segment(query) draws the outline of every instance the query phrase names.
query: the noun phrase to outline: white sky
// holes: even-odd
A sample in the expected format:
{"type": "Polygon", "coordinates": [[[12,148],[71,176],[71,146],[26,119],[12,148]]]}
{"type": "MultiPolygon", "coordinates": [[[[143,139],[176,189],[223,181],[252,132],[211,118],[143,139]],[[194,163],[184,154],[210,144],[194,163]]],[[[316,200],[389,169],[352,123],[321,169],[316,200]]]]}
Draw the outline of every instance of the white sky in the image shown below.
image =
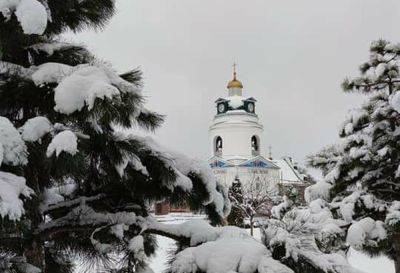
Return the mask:
{"type": "Polygon", "coordinates": [[[265,128],[264,141],[265,147],[272,146],[274,158],[289,154],[301,163],[305,156],[336,140],[339,127],[349,109],[358,105],[362,100],[361,95],[345,95],[339,86],[345,76],[357,75],[357,67],[368,58],[368,48],[371,41],[380,38],[400,42],[399,30],[400,20],[400,0],[343,0],[329,1],[313,0],[293,1],[259,0],[117,0],[117,14],[102,32],[88,31],[68,38],[85,44],[100,58],[110,62],[121,72],[139,66],[144,70],[145,82],[145,93],[148,99],[148,107],[168,116],[166,122],[155,134],[155,138],[167,147],[184,152],[189,155],[206,159],[209,155],[208,127],[215,112],[214,99],[227,95],[226,84],[230,80],[233,60],[238,62],[238,76],[245,86],[244,95],[258,98],[256,109],[265,128]]]}

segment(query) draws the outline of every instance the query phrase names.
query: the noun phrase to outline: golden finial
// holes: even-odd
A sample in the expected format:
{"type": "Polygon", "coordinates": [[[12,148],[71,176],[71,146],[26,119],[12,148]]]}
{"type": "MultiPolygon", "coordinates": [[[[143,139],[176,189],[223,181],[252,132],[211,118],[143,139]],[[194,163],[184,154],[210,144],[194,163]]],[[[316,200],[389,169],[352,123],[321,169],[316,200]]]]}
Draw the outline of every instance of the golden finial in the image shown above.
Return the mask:
{"type": "Polygon", "coordinates": [[[237,74],[236,70],[237,64],[235,61],[233,64],[233,80],[232,80],[229,82],[227,87],[228,89],[233,88],[241,88],[242,90],[243,86],[242,83],[238,80],[237,79],[237,74]]]}

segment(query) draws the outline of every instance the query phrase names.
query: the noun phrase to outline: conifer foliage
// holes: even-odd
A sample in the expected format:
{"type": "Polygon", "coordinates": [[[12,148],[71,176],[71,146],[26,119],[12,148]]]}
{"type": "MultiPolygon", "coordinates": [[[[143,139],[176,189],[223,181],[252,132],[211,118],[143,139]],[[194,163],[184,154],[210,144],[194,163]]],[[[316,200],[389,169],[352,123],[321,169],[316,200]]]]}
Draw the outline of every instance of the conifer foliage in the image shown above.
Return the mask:
{"type": "Polygon", "coordinates": [[[371,254],[384,254],[395,260],[396,272],[400,272],[400,190],[400,77],[399,73],[400,45],[383,40],[379,40],[371,43],[369,60],[360,66],[360,76],[353,79],[346,79],[342,86],[345,92],[355,92],[368,95],[367,100],[360,108],[352,111],[340,131],[340,143],[327,147],[315,155],[309,158],[310,165],[321,169],[324,174],[324,180],[308,189],[308,199],[324,198],[330,201],[330,207],[336,216],[347,224],[343,226],[347,233],[347,242],[354,248],[366,251],[371,254]]]}
{"type": "Polygon", "coordinates": [[[134,70],[119,75],[107,64],[100,61],[82,46],[59,42],[58,35],[67,30],[78,31],[87,28],[99,29],[105,25],[114,12],[114,0],[68,0],[58,1],[36,0],[10,0],[0,2],[0,272],[73,272],[73,258],[78,257],[96,264],[101,269],[113,269],[117,272],[138,272],[146,270],[147,257],[153,253],[156,246],[154,238],[148,227],[154,221],[149,214],[149,208],[154,201],[167,199],[177,202],[187,201],[193,209],[204,208],[214,223],[218,223],[228,212],[227,195],[215,180],[207,165],[164,149],[150,139],[133,135],[136,129],[154,130],[162,123],[163,117],[145,108],[142,93],[141,71],[134,70]]]}
{"type": "MultiPolygon", "coordinates": [[[[229,225],[231,225],[239,227],[243,227],[244,225],[244,212],[233,203],[230,214],[228,216],[227,220],[229,225]]],[[[242,185],[239,179],[235,179],[230,188],[229,189],[229,196],[231,203],[234,202],[241,204],[243,203],[243,198],[242,185]]]]}
{"type": "Polygon", "coordinates": [[[279,260],[284,264],[292,269],[296,273],[308,272],[313,273],[354,273],[359,271],[349,265],[346,259],[345,231],[341,227],[346,223],[339,219],[335,219],[327,202],[321,199],[312,200],[307,206],[298,206],[293,202],[289,198],[285,197],[282,203],[272,208],[272,212],[273,218],[266,220],[261,228],[263,236],[263,242],[271,252],[273,258],[279,260]]]}

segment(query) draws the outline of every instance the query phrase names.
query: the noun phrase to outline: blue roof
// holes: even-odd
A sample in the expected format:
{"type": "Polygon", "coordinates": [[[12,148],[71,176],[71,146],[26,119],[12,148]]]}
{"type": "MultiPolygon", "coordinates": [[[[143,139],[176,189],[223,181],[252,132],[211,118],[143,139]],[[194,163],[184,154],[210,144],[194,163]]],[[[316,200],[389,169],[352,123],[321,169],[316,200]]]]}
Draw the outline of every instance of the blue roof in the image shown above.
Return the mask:
{"type": "Polygon", "coordinates": [[[217,157],[215,157],[209,161],[210,167],[213,168],[224,168],[230,167],[234,166],[225,160],[221,158],[216,156],[217,157]]]}
{"type": "Polygon", "coordinates": [[[280,168],[271,161],[261,156],[257,156],[257,157],[251,159],[239,165],[239,166],[243,167],[258,168],[271,168],[278,169],[280,168]]]}
{"type": "MultiPolygon", "coordinates": [[[[279,169],[279,167],[271,161],[261,156],[257,156],[255,157],[250,159],[238,165],[239,167],[258,168],[262,168],[279,169]]],[[[225,168],[234,167],[235,165],[217,156],[215,156],[209,160],[210,167],[213,168],[225,168]]]]}

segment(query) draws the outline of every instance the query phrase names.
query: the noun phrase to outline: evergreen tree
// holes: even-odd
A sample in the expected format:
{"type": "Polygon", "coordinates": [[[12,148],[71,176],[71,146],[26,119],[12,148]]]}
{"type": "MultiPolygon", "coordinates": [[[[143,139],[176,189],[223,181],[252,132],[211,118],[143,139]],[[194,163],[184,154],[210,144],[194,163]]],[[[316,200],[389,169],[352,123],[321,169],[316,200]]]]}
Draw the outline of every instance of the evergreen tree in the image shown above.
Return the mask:
{"type": "MultiPolygon", "coordinates": [[[[261,227],[262,239],[265,245],[271,252],[273,258],[280,261],[297,273],[307,272],[314,273],[339,273],[360,272],[350,266],[346,259],[346,255],[348,248],[346,244],[346,235],[344,227],[348,224],[340,219],[335,218],[329,203],[317,196],[311,200],[306,205],[295,202],[289,195],[284,195],[283,202],[271,208],[272,218],[265,221],[261,227]]],[[[315,187],[314,185],[306,189],[306,192],[315,187]]]]}
{"type": "Polygon", "coordinates": [[[356,92],[368,95],[367,100],[359,109],[352,111],[344,123],[340,133],[341,141],[336,145],[328,147],[317,154],[309,158],[310,165],[322,169],[324,176],[324,180],[309,188],[307,194],[309,199],[324,198],[330,201],[330,207],[336,217],[340,218],[348,224],[343,226],[347,233],[347,241],[356,249],[363,250],[372,255],[383,254],[393,259],[395,263],[396,272],[400,272],[400,178],[400,78],[399,73],[400,45],[383,40],[379,40],[371,44],[369,61],[360,66],[361,75],[353,79],[346,79],[342,86],[345,92],[356,92]]]}
{"type": "Polygon", "coordinates": [[[228,212],[227,194],[216,182],[206,163],[198,162],[164,149],[148,138],[139,137],[133,134],[137,129],[155,130],[162,122],[163,117],[145,108],[141,87],[141,71],[134,70],[118,75],[109,65],[98,60],[82,46],[60,42],[58,36],[66,30],[79,31],[88,27],[98,29],[104,26],[114,13],[114,0],[68,0],[58,1],[36,0],[9,0],[0,3],[0,272],[73,272],[73,257],[89,260],[104,269],[113,269],[117,272],[139,272],[146,269],[146,257],[154,252],[156,245],[153,233],[148,224],[154,222],[149,213],[150,206],[156,201],[168,199],[175,203],[188,202],[192,209],[204,208],[213,223],[218,223],[228,212]],[[111,257],[118,257],[117,261],[111,262],[111,257]]]}
{"type": "MultiPolygon", "coordinates": [[[[237,202],[241,204],[242,202],[243,204],[243,199],[242,186],[240,180],[236,178],[229,189],[229,198],[231,202],[232,203],[237,202]]],[[[227,219],[229,225],[231,225],[239,227],[244,227],[244,215],[241,209],[234,205],[233,206],[227,219]]]]}
{"type": "Polygon", "coordinates": [[[267,219],[261,229],[263,236],[263,242],[270,251],[273,258],[280,261],[297,273],[307,272],[308,273],[341,273],[360,272],[351,267],[346,260],[345,233],[341,227],[342,221],[334,218],[332,213],[329,208],[329,204],[321,199],[317,199],[311,202],[305,207],[298,207],[286,197],[282,203],[272,209],[273,215],[277,219],[267,219]]]}
{"type": "MultiPolygon", "coordinates": [[[[266,273],[273,272],[292,273],[296,264],[286,262],[286,255],[271,256],[274,250],[272,241],[266,240],[264,245],[250,237],[245,231],[232,227],[214,227],[203,221],[196,221],[174,226],[158,223],[148,211],[154,202],[168,199],[177,204],[187,201],[193,210],[204,208],[212,223],[216,224],[229,213],[228,193],[216,181],[207,164],[164,149],[149,139],[133,134],[138,129],[155,130],[162,122],[162,116],[145,108],[140,71],[136,69],[119,75],[107,64],[100,61],[82,46],[59,42],[59,35],[68,30],[77,31],[90,27],[98,29],[104,26],[114,13],[114,0],[71,0],[57,1],[35,0],[11,0],[0,2],[0,245],[0,271],[9,273],[56,272],[73,272],[73,258],[78,257],[96,267],[96,271],[107,269],[117,272],[149,272],[147,257],[154,253],[156,245],[154,234],[164,235],[179,241],[182,247],[173,260],[170,272],[225,272],[229,271],[266,273]]],[[[330,256],[319,267],[325,266],[324,272],[352,272],[335,270],[348,268],[337,256],[330,256]]],[[[297,248],[304,249],[304,245],[287,240],[293,254],[297,248]]],[[[312,247],[308,254],[296,257],[316,257],[312,247]]]]}

